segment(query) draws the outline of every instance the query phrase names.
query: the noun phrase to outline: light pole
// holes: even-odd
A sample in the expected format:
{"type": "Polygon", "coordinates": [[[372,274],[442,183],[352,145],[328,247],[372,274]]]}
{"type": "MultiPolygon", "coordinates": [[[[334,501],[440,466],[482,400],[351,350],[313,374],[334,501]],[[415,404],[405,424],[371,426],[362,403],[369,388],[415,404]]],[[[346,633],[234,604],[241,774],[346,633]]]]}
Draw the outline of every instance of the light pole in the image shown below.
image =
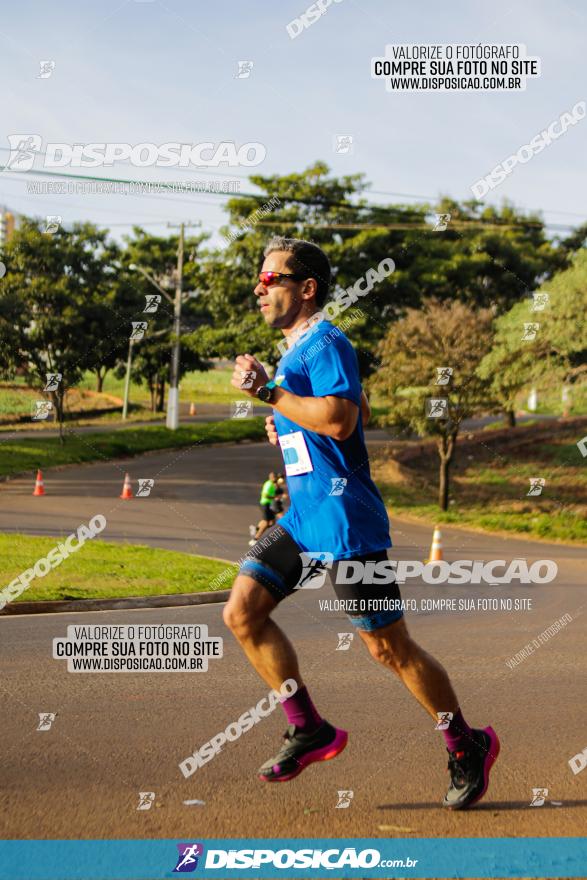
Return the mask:
{"type": "Polygon", "coordinates": [[[132,362],[132,350],[133,340],[130,336],[129,343],[124,390],[124,398],[122,414],[122,419],[126,421],[128,412],[129,392],[131,368],[132,362]]]}
{"type": "Polygon", "coordinates": [[[176,286],[174,304],[173,333],[173,344],[171,362],[166,423],[167,429],[177,430],[179,421],[179,390],[178,386],[180,354],[180,335],[183,277],[184,242],[184,224],[180,223],[180,228],[178,250],[176,286]]]}
{"type": "MultiPolygon", "coordinates": [[[[170,369],[170,374],[166,421],[166,428],[173,430],[177,430],[179,422],[179,386],[180,344],[181,322],[181,310],[183,299],[184,232],[186,223],[181,222],[180,226],[177,261],[177,273],[175,293],[174,299],[169,295],[146,270],[135,264],[131,264],[129,268],[140,272],[174,307],[173,322],[173,342],[170,369]]],[[[188,226],[200,226],[200,221],[192,223],[187,223],[188,226]]],[[[169,228],[174,225],[168,223],[169,228]]]]}

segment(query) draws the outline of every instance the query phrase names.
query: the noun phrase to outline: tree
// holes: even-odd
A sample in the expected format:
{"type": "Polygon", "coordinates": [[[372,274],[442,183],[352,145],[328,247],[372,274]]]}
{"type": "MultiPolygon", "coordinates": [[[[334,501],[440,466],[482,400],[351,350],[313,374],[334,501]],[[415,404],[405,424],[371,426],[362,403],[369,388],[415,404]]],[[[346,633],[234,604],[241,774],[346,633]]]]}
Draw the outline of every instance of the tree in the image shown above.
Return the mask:
{"type": "Polygon", "coordinates": [[[0,297],[0,336],[11,340],[7,365],[12,375],[17,370],[23,371],[32,386],[49,394],[59,423],[61,440],[66,390],[78,384],[84,372],[100,355],[103,338],[100,332],[88,334],[88,315],[93,314],[106,283],[105,234],[90,224],[75,224],[70,232],[60,228],[52,234],[43,232],[38,221],[24,218],[21,226],[6,245],[4,255],[9,270],[2,282],[0,297]],[[47,388],[47,373],[60,374],[60,379],[51,388],[47,388]]]}
{"type": "MultiPolygon", "coordinates": [[[[124,270],[131,278],[134,315],[129,316],[126,340],[128,345],[132,321],[146,321],[148,325],[144,338],[135,344],[132,374],[134,381],[145,382],[150,392],[152,412],[164,410],[165,388],[169,373],[172,338],[173,306],[142,273],[141,269],[147,272],[163,290],[173,297],[177,274],[177,258],[178,236],[163,237],[150,235],[136,226],[131,237],[126,237],[126,247],[121,259],[124,270]],[[154,295],[162,298],[154,312],[144,312],[148,298],[154,295]]],[[[199,329],[208,319],[208,294],[200,249],[207,236],[200,234],[185,238],[183,275],[184,303],[182,310],[182,333],[190,337],[194,333],[201,334],[199,329]],[[190,291],[196,295],[189,298],[190,291]]],[[[206,348],[198,350],[185,344],[182,336],[179,377],[189,370],[209,368],[206,348]]],[[[119,375],[125,371],[122,363],[117,370],[119,375]]]]}
{"type": "Polygon", "coordinates": [[[450,467],[454,457],[459,430],[463,420],[486,407],[488,400],[487,382],[480,378],[477,372],[479,364],[491,345],[491,327],[493,314],[490,309],[477,310],[459,301],[442,303],[434,299],[424,300],[421,310],[408,309],[404,317],[392,324],[378,348],[380,363],[369,384],[372,389],[379,391],[390,404],[388,423],[421,435],[435,437],[440,460],[438,502],[442,511],[448,508],[450,467]]]}
{"type": "Polygon", "coordinates": [[[587,372],[587,326],[584,317],[587,312],[587,250],[583,249],[573,254],[569,267],[556,274],[529,298],[518,303],[506,313],[495,320],[493,347],[479,366],[479,376],[490,381],[491,395],[499,401],[506,412],[513,412],[516,397],[523,388],[531,384],[550,386],[555,382],[572,384],[587,372]]]}
{"type": "Polygon", "coordinates": [[[542,220],[534,214],[527,215],[506,204],[499,209],[472,202],[459,203],[445,198],[436,205],[373,204],[367,201],[368,184],[362,174],[332,177],[328,166],[319,161],[299,174],[250,177],[259,194],[228,200],[228,224],[223,231],[230,244],[222,251],[209,252],[206,269],[211,320],[191,344],[199,351],[232,358],[240,349],[244,335],[248,348],[263,359],[276,363],[275,334],[260,321],[252,292],[263,248],[272,234],[311,239],[327,252],[333,268],[333,290],[351,286],[388,256],[395,261],[395,271],[357,304],[361,311],[346,332],[355,345],[363,375],[376,368],[375,349],[391,321],[401,318],[407,308],[417,308],[423,299],[433,297],[441,301],[459,299],[471,305],[505,311],[528,290],[535,289],[543,279],[565,265],[566,255],[547,240],[542,220]],[[446,231],[434,231],[437,212],[451,214],[446,231]]]}

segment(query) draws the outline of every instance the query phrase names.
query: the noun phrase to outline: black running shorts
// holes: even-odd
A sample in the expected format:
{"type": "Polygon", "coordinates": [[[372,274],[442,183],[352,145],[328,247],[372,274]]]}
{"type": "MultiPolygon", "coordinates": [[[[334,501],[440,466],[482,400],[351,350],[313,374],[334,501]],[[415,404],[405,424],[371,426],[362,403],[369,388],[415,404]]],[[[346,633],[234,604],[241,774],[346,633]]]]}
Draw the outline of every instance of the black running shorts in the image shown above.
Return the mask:
{"type": "Polygon", "coordinates": [[[274,514],[271,508],[271,504],[261,504],[260,507],[261,513],[261,517],[264,521],[269,522],[274,521],[274,514]]]}
{"type": "Polygon", "coordinates": [[[320,555],[314,559],[304,554],[287,531],[277,524],[266,531],[260,540],[251,548],[243,559],[239,573],[253,578],[264,586],[278,603],[299,588],[312,588],[325,578],[327,572],[338,599],[344,600],[346,607],[352,608],[352,613],[348,613],[349,620],[358,628],[370,631],[386,626],[400,619],[403,615],[400,591],[395,579],[385,584],[369,582],[374,579],[363,576],[358,582],[342,583],[349,569],[348,563],[360,563],[364,568],[373,570],[375,564],[387,560],[387,550],[380,550],[341,561],[321,562],[320,555]]]}

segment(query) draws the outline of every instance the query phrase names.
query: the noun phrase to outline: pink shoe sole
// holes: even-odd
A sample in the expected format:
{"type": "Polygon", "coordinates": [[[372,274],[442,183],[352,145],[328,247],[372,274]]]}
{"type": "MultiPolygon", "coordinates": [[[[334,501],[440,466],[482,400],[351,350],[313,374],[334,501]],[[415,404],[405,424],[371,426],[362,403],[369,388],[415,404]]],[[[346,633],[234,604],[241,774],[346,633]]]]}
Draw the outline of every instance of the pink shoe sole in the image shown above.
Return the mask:
{"type": "Polygon", "coordinates": [[[484,768],[484,785],[482,790],[476,798],[469,803],[466,807],[460,809],[468,809],[472,806],[480,801],[487,791],[489,784],[489,773],[498,757],[500,750],[500,741],[492,727],[482,729],[490,737],[490,745],[486,762],[484,768]]]}
{"type": "Polygon", "coordinates": [[[329,760],[337,756],[343,751],[347,744],[348,740],[348,734],[346,731],[336,728],[336,735],[332,743],[326,746],[308,753],[300,759],[298,768],[294,771],[286,775],[279,777],[268,777],[263,775],[259,775],[260,779],[266,782],[284,782],[295,778],[307,767],[313,763],[329,760]]]}

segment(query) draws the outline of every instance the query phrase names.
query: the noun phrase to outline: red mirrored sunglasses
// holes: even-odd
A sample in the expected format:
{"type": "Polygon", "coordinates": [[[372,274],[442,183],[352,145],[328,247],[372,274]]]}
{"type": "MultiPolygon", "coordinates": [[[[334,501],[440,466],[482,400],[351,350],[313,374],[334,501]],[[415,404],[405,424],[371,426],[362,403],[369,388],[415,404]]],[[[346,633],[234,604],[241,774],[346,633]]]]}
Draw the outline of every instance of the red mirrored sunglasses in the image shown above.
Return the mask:
{"type": "Polygon", "coordinates": [[[304,276],[293,273],[283,273],[271,271],[261,271],[258,276],[259,280],[264,287],[269,287],[279,283],[280,278],[286,277],[296,280],[304,280],[304,276]]]}

